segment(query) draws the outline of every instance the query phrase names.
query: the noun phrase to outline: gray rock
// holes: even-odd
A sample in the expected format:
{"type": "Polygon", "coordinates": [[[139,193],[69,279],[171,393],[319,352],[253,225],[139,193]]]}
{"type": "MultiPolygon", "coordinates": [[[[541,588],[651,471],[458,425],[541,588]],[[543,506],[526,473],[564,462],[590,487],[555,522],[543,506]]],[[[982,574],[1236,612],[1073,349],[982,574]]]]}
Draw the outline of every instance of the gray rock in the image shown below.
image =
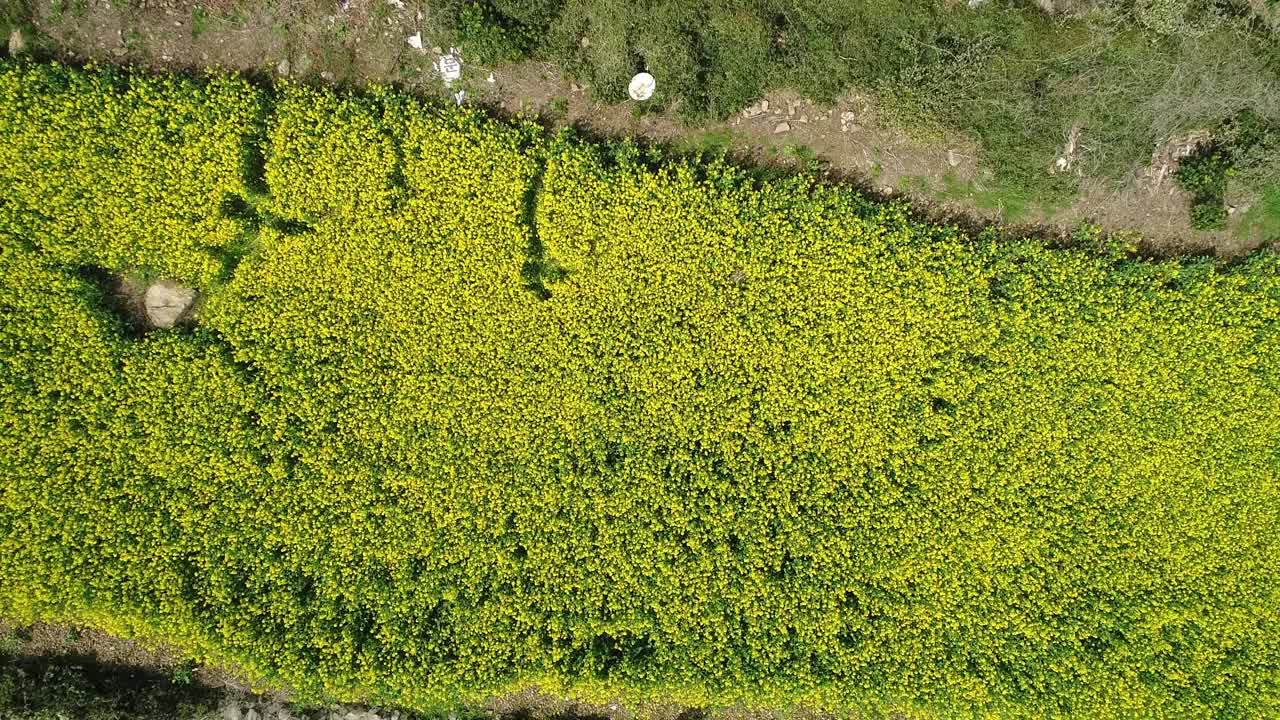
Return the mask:
{"type": "Polygon", "coordinates": [[[220,710],[220,720],[242,720],[242,716],[237,702],[228,698],[224,700],[220,710]]]}
{"type": "Polygon", "coordinates": [[[8,53],[10,57],[16,57],[26,52],[27,47],[25,39],[20,29],[14,29],[10,34],[8,40],[8,53]]]}
{"type": "Polygon", "coordinates": [[[180,286],[170,280],[163,280],[150,285],[144,296],[144,304],[148,321],[154,326],[160,328],[170,328],[189,310],[197,295],[194,289],[180,286]]]}
{"type": "Polygon", "coordinates": [[[780,134],[788,132],[792,129],[788,122],[781,122],[776,125],[774,130],[774,134],[780,134]]]}
{"type": "Polygon", "coordinates": [[[261,720],[261,717],[257,710],[250,708],[244,715],[244,720],[261,720]]]}
{"type": "Polygon", "coordinates": [[[277,73],[282,76],[287,76],[290,74],[291,66],[290,61],[286,58],[278,63],[276,67],[277,73]]]}
{"type": "Polygon", "coordinates": [[[961,160],[957,152],[953,149],[949,149],[947,152],[947,161],[950,166],[955,167],[961,164],[961,160]]]}

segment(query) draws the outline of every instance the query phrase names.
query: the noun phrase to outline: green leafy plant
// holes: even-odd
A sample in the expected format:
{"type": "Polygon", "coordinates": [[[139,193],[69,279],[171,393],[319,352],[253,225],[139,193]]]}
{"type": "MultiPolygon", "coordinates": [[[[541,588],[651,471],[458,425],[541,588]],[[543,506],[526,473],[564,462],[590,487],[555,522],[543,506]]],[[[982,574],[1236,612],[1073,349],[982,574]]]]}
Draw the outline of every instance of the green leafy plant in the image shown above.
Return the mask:
{"type": "Polygon", "coordinates": [[[1216,230],[1225,228],[1228,215],[1227,208],[1217,199],[1195,200],[1191,207],[1191,223],[1193,228],[1201,230],[1216,230]]]}
{"type": "Polygon", "coordinates": [[[467,59],[483,65],[490,65],[518,59],[528,52],[534,39],[523,26],[503,23],[492,12],[486,12],[486,4],[468,3],[464,7],[457,21],[456,31],[457,41],[467,55],[467,59]]]}

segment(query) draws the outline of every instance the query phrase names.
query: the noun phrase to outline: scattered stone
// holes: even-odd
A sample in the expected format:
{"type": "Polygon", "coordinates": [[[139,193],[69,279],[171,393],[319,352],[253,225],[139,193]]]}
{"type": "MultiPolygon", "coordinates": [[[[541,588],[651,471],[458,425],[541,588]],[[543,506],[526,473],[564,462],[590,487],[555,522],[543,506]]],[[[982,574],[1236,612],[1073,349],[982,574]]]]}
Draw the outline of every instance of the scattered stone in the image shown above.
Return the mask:
{"type": "Polygon", "coordinates": [[[393,7],[398,10],[403,10],[405,6],[404,0],[387,0],[388,5],[393,7]]]}
{"type": "Polygon", "coordinates": [[[277,74],[281,76],[287,76],[290,74],[291,66],[290,61],[286,58],[278,63],[276,67],[277,74]]]}
{"type": "Polygon", "coordinates": [[[808,123],[809,119],[807,115],[802,115],[798,118],[798,122],[803,123],[808,123]]]}
{"type": "Polygon", "coordinates": [[[743,118],[751,119],[767,113],[768,102],[763,100],[750,106],[749,106],[742,111],[743,118]]]}
{"type": "Polygon", "coordinates": [[[431,49],[432,53],[437,54],[435,55],[440,55],[444,53],[443,49],[438,46],[433,46],[431,49]]]}
{"type": "Polygon", "coordinates": [[[591,43],[588,37],[583,37],[580,41],[580,46],[585,49],[590,47],[591,43]]]}
{"type": "Polygon", "coordinates": [[[326,71],[322,71],[320,74],[321,79],[327,82],[335,82],[335,76],[332,72],[326,71]]]}
{"type": "Polygon", "coordinates": [[[947,154],[947,162],[952,167],[956,167],[960,165],[961,159],[958,154],[954,149],[948,149],[947,154]]]}
{"type": "MultiPolygon", "coordinates": [[[[145,311],[149,322],[157,328],[171,328],[188,311],[195,299],[197,293],[194,289],[180,286],[169,280],[161,280],[149,286],[144,296],[145,311]]],[[[253,720],[246,716],[246,720],[253,720]]]]}
{"type": "Polygon", "coordinates": [[[986,4],[991,0],[968,0],[967,5],[970,9],[976,8],[986,4]]]}
{"type": "Polygon", "coordinates": [[[406,40],[407,44],[414,49],[422,51],[423,47],[421,33],[419,32],[407,37],[406,40]]]}
{"type": "Polygon", "coordinates": [[[1237,206],[1233,205],[1227,205],[1227,211],[1228,215],[1235,215],[1238,209],[1237,206]]]}
{"type": "Polygon", "coordinates": [[[789,123],[784,121],[777,124],[774,129],[774,134],[780,134],[788,132],[792,129],[789,123]]]}
{"type": "Polygon", "coordinates": [[[22,37],[22,31],[19,29],[14,29],[14,31],[9,33],[9,54],[10,58],[16,58],[27,51],[27,42],[26,38],[22,37]]]}
{"type": "Polygon", "coordinates": [[[494,73],[490,72],[488,75],[487,80],[488,83],[492,84],[496,83],[496,78],[494,73]]]}
{"type": "Polygon", "coordinates": [[[576,83],[571,83],[570,87],[570,91],[574,93],[582,92],[584,88],[576,83]]]}
{"type": "Polygon", "coordinates": [[[257,710],[251,708],[245,712],[244,716],[244,720],[261,720],[261,717],[257,710]]]}

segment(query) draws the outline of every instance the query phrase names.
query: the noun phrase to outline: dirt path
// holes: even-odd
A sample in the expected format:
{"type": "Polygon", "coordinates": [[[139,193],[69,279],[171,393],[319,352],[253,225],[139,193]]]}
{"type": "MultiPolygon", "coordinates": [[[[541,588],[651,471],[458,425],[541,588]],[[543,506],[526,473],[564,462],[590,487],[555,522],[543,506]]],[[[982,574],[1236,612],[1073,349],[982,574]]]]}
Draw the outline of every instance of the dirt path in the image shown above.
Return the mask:
{"type": "Polygon", "coordinates": [[[1081,222],[1094,222],[1109,230],[1134,230],[1146,237],[1148,249],[1163,253],[1212,251],[1233,257],[1261,245],[1263,238],[1242,224],[1246,208],[1235,214],[1225,232],[1200,232],[1190,229],[1186,196],[1160,173],[1142,173],[1123,186],[1086,180],[1081,193],[1069,206],[1045,207],[997,187],[972,142],[960,137],[913,137],[881,125],[870,100],[850,94],[831,106],[819,106],[787,92],[771,93],[756,105],[723,121],[692,128],[669,113],[637,113],[634,104],[602,104],[548,63],[530,62],[493,68],[464,65],[464,79],[446,92],[432,66],[439,54],[431,39],[440,35],[437,21],[412,0],[280,0],[270,3],[229,0],[117,0],[34,0],[33,23],[52,51],[68,59],[134,64],[157,69],[217,69],[351,86],[383,82],[442,99],[461,87],[470,102],[537,116],[552,125],[572,124],[600,136],[630,136],[689,150],[725,149],[753,162],[795,168],[811,165],[885,195],[904,196],[942,216],[959,214],[1004,223],[1041,225],[1063,233],[1081,222]],[[412,48],[407,38],[421,37],[422,50],[412,48]]]}

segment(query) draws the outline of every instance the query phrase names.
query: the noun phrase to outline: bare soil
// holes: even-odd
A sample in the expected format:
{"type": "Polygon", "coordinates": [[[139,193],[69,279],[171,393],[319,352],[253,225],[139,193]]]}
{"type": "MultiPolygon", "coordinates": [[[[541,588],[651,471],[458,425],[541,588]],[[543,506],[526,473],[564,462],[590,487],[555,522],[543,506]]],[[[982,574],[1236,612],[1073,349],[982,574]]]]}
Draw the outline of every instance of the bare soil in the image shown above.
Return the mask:
{"type": "MultiPolygon", "coordinates": [[[[170,675],[191,665],[179,652],[169,646],[145,644],[136,640],[118,638],[94,629],[47,623],[21,625],[0,619],[0,636],[3,640],[3,652],[17,656],[43,658],[89,658],[104,665],[139,669],[170,675]]],[[[193,681],[210,688],[244,692],[251,686],[242,674],[232,669],[199,665],[192,670],[193,681]]]]}
{"type": "MultiPolygon", "coordinates": [[[[48,623],[23,625],[0,619],[0,655],[63,661],[86,660],[127,673],[138,671],[173,677],[179,672],[191,671],[191,680],[201,686],[222,692],[226,698],[257,707],[277,708],[289,704],[289,690],[282,688],[264,690],[250,682],[243,673],[234,668],[193,665],[175,648],[114,637],[93,629],[48,623]]],[[[508,720],[836,720],[836,716],[807,706],[782,711],[742,706],[706,709],[667,702],[628,704],[618,701],[600,704],[584,703],[534,687],[492,698],[481,706],[461,709],[460,715],[508,720]]],[[[337,706],[339,711],[354,710],[357,706],[337,706]]],[[[276,713],[263,713],[267,717],[274,717],[276,713]]]]}
{"type": "MultiPolygon", "coordinates": [[[[850,94],[831,106],[818,106],[787,91],[769,94],[767,111],[692,127],[671,113],[638,112],[635,103],[603,104],[551,64],[534,61],[491,68],[464,63],[464,80],[446,91],[432,67],[438,55],[439,22],[414,0],[116,0],[33,0],[34,25],[53,52],[69,60],[126,63],[154,69],[239,71],[259,77],[279,77],[357,87],[372,83],[393,84],[413,92],[446,100],[459,88],[467,91],[467,100],[507,114],[533,115],[552,125],[574,125],[602,137],[630,137],[691,150],[724,149],[739,158],[768,165],[797,168],[815,163],[830,175],[884,196],[905,196],[931,214],[1031,226],[1047,234],[1064,233],[1081,222],[1093,222],[1111,231],[1132,230],[1146,237],[1147,249],[1156,253],[1215,252],[1224,256],[1237,256],[1262,245],[1262,237],[1238,229],[1243,212],[1234,214],[1227,231],[1201,232],[1190,229],[1187,198],[1158,167],[1162,149],[1153,147],[1153,166],[1122,184],[1086,180],[1078,197],[1068,206],[1042,207],[1008,195],[996,187],[973,142],[963,137],[913,136],[880,122],[870,99],[850,94]],[[416,33],[422,37],[423,50],[412,48],[407,39],[416,33]]],[[[1071,155],[1070,139],[1065,137],[1064,155],[1071,155]]]]}

